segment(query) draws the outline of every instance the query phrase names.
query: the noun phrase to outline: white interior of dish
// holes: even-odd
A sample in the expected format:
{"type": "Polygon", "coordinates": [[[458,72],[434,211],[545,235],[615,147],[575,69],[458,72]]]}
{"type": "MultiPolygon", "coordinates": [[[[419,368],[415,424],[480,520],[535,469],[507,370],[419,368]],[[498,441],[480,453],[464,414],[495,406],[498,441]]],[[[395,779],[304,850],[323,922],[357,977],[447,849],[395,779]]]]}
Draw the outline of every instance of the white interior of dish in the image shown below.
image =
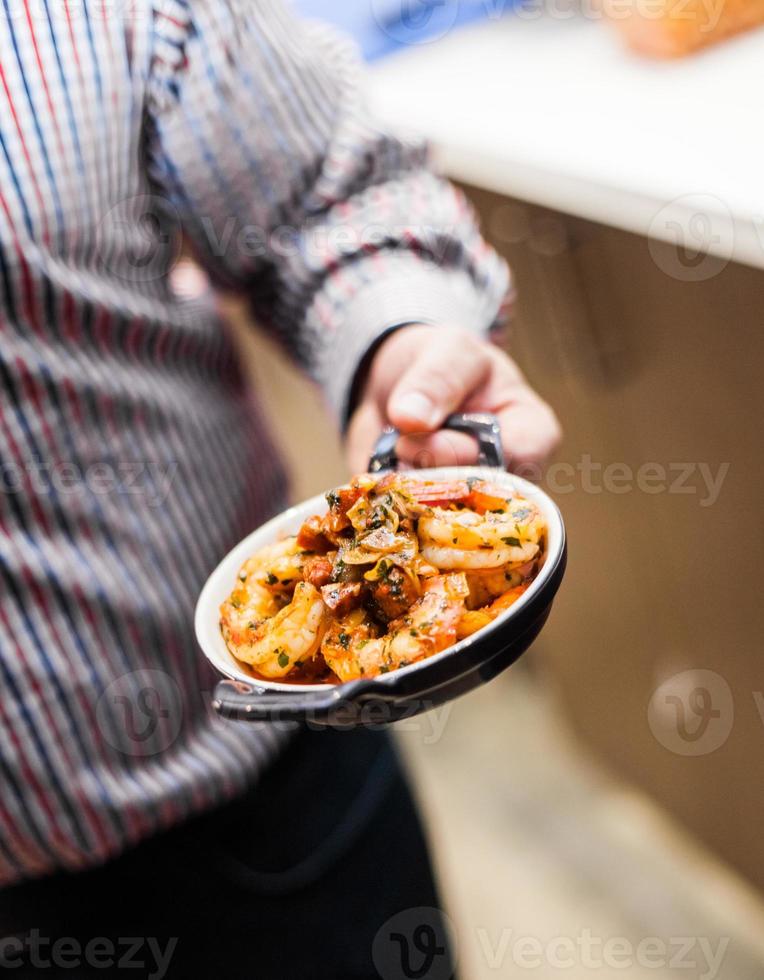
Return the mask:
{"type": "MultiPolygon", "coordinates": [[[[209,661],[225,676],[268,690],[294,693],[298,690],[319,691],[331,685],[321,684],[307,684],[299,685],[254,679],[228,650],[219,629],[219,607],[236,585],[236,576],[243,562],[263,546],[288,535],[296,533],[307,517],[326,512],[327,504],[323,495],[319,495],[285,511],[244,538],[222,561],[209,577],[198,599],[195,615],[195,628],[198,641],[209,661]]],[[[519,612],[549,577],[563,547],[564,531],[561,515],[552,500],[536,485],[506,472],[476,467],[451,467],[416,471],[418,478],[447,481],[472,477],[482,477],[498,485],[510,487],[534,502],[542,512],[548,528],[546,552],[541,570],[530,587],[517,602],[480,633],[500,628],[519,612]]],[[[455,655],[479,633],[429,658],[427,662],[455,655]]],[[[376,678],[383,684],[404,673],[414,671],[420,666],[421,662],[376,678]]]]}

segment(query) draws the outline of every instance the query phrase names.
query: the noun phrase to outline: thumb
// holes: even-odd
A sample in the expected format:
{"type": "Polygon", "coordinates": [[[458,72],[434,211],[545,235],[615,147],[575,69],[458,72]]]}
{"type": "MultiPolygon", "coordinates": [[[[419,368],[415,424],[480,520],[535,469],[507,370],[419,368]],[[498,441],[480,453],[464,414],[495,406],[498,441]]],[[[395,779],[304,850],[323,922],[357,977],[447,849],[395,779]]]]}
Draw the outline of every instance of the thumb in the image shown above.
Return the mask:
{"type": "Polygon", "coordinates": [[[485,379],[490,370],[490,362],[483,344],[466,332],[444,329],[432,335],[428,343],[417,350],[414,358],[390,393],[386,413],[391,423],[405,433],[437,430],[448,415],[456,411],[485,379]]]}

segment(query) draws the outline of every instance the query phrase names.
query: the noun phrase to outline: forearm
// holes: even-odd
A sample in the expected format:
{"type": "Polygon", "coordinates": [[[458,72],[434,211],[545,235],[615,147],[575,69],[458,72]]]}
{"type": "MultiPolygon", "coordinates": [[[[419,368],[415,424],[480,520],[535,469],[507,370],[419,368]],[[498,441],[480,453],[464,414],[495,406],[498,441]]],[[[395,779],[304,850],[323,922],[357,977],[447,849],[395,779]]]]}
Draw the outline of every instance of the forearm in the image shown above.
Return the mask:
{"type": "Polygon", "coordinates": [[[495,320],[507,289],[507,268],[481,239],[471,210],[460,193],[428,171],[425,147],[420,141],[399,139],[370,121],[363,100],[359,68],[351,48],[341,39],[298,22],[280,5],[247,0],[200,0],[191,8],[182,8],[188,21],[172,67],[163,69],[154,81],[153,134],[150,157],[152,178],[169,194],[204,263],[220,283],[250,291],[259,320],[279,335],[296,358],[322,383],[337,414],[344,419],[353,377],[367,350],[389,330],[404,322],[452,322],[481,333],[495,320]]]}

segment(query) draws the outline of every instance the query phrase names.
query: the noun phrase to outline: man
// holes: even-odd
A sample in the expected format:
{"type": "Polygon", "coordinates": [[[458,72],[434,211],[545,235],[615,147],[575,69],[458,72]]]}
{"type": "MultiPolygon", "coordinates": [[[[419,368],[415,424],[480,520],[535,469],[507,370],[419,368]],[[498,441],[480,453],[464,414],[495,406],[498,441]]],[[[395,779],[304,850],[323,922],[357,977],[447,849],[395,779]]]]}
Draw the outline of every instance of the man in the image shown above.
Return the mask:
{"type": "Polygon", "coordinates": [[[204,305],[175,295],[168,274],[181,231],[218,285],[249,292],[259,317],[322,384],[347,436],[351,467],[361,471],[382,425],[392,422],[406,432],[403,456],[425,449],[438,460],[469,459],[470,444],[436,434],[444,417],[456,408],[494,410],[501,419],[507,453],[514,461],[541,460],[557,440],[557,422],[507,358],[484,339],[500,312],[507,284],[503,263],[481,240],[464,199],[426,169],[422,146],[394,138],[370,123],[359,97],[356,69],[346,47],[265,0],[140,0],[128,5],[6,2],[0,22],[0,366],[3,388],[0,439],[3,461],[0,650],[0,958],[19,975],[73,971],[78,978],[120,967],[124,937],[142,937],[132,956],[152,975],[190,976],[214,965],[224,977],[372,977],[373,937],[394,912],[437,903],[415,814],[387,740],[369,733],[310,735],[216,721],[208,710],[211,678],[191,634],[194,599],[209,570],[238,538],[285,505],[284,479],[257,407],[250,399],[224,330],[204,305]]]}

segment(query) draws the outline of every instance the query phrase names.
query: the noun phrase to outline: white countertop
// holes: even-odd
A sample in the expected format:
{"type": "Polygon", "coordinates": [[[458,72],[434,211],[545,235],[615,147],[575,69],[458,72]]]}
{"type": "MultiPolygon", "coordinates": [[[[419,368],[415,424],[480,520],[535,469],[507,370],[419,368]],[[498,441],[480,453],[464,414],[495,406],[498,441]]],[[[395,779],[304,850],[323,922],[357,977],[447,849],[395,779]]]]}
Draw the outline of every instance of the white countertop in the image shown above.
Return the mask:
{"type": "Polygon", "coordinates": [[[397,128],[419,131],[432,141],[439,164],[450,176],[503,194],[641,234],[678,242],[764,269],[764,31],[749,34],[694,57],[674,62],[653,62],[628,54],[609,25],[580,19],[523,21],[511,15],[457,31],[436,42],[413,46],[371,67],[368,82],[374,110],[397,128]]]}

